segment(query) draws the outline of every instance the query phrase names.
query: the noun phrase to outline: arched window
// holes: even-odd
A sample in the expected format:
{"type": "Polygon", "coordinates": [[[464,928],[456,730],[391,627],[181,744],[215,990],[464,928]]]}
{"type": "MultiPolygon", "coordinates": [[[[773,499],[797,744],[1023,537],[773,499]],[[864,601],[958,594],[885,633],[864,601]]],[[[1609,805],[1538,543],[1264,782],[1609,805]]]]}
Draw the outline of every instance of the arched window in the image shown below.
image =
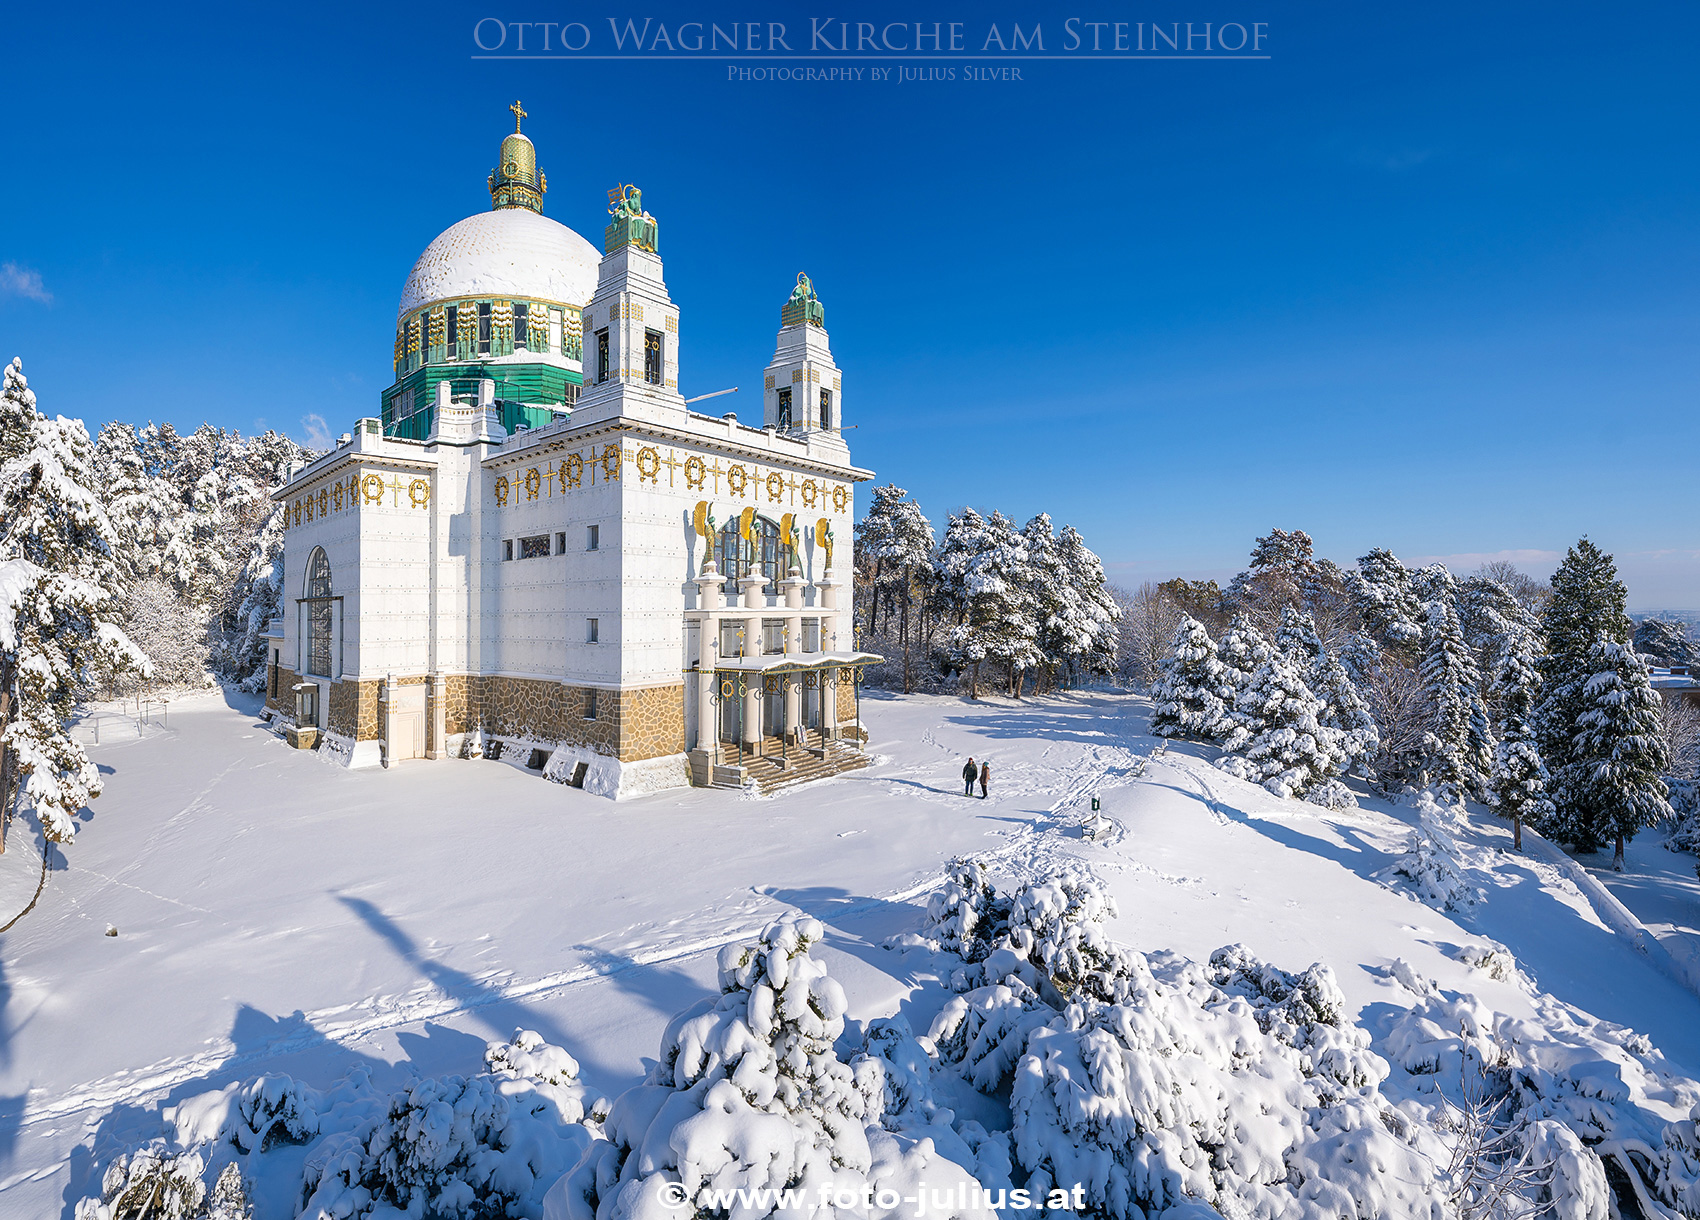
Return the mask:
{"type": "Polygon", "coordinates": [[[717,570],[728,579],[728,589],[736,589],[736,580],[753,573],[764,575],[768,580],[763,592],[772,596],[778,592],[777,581],[784,576],[782,551],[778,524],[757,516],[752,525],[752,539],[747,542],[739,535],[738,518],[734,515],[720,531],[716,549],[717,570]]]}
{"type": "Polygon", "coordinates": [[[308,558],[303,601],[305,608],[307,673],[328,677],[333,676],[332,662],[333,597],[330,565],[323,547],[316,547],[308,558]]]}

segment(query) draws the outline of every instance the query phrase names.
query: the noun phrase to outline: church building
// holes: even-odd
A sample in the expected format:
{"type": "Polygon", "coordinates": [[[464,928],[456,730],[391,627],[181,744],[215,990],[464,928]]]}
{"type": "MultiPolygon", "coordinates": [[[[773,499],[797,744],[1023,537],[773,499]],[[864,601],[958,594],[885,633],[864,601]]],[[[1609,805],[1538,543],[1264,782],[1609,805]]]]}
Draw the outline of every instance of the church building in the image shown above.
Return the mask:
{"type": "Polygon", "coordinates": [[[776,351],[764,374],[761,424],[697,410],[680,392],[681,315],[664,282],[657,223],[632,185],[611,191],[601,251],[542,212],[547,185],[515,102],[515,125],[488,180],[492,209],[455,223],[428,246],[406,279],[397,313],[393,379],[376,416],[359,420],[331,451],[296,472],[274,498],[286,509],[283,612],[268,635],[267,714],[293,745],[329,751],[352,768],[465,757],[495,758],[606,796],[625,796],[684,784],[774,787],[862,765],[858,677],[873,656],[854,649],[849,568],[855,488],[873,473],[853,466],[843,432],[843,378],[831,355],[822,302],[804,275],[781,305],[776,351]]]}

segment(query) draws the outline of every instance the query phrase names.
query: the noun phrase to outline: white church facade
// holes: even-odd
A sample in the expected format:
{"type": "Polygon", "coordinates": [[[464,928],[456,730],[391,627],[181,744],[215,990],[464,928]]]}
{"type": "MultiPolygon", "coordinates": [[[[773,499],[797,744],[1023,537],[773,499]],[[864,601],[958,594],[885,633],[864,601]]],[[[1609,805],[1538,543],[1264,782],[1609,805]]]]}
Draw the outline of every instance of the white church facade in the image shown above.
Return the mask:
{"type": "Polygon", "coordinates": [[[764,374],[762,425],[693,410],[679,391],[680,315],[665,286],[656,225],[634,187],[612,191],[602,252],[541,212],[545,180],[517,120],[489,182],[493,208],[450,227],[416,262],[398,310],[394,382],[380,408],[275,494],[286,513],[283,612],[268,638],[267,712],[294,745],[329,750],[354,767],[481,755],[499,758],[603,795],[624,796],[688,783],[771,786],[861,765],[858,686],[861,667],[875,658],[854,649],[849,562],[856,485],[873,475],[853,465],[843,432],[842,376],[832,357],[821,302],[803,275],[782,309],[776,351],[764,374]]]}

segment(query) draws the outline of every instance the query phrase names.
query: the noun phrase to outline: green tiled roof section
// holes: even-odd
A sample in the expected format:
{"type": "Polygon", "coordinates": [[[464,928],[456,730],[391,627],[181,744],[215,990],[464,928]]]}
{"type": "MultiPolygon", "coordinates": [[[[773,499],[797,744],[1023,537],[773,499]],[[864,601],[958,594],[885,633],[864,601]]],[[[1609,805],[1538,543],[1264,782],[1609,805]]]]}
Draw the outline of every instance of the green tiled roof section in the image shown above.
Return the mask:
{"type": "Polygon", "coordinates": [[[495,382],[495,397],[503,402],[503,425],[511,432],[519,422],[533,428],[549,422],[553,416],[547,408],[523,407],[519,403],[560,404],[567,400],[567,387],[582,385],[582,375],[547,364],[506,364],[459,363],[427,366],[413,371],[381,394],[381,406],[385,435],[406,439],[423,440],[430,434],[432,411],[437,385],[444,380],[451,382],[451,394],[460,399],[475,397],[479,381],[487,377],[495,382]],[[411,416],[400,421],[394,420],[392,403],[408,389],[414,390],[414,401],[422,406],[411,416]]]}

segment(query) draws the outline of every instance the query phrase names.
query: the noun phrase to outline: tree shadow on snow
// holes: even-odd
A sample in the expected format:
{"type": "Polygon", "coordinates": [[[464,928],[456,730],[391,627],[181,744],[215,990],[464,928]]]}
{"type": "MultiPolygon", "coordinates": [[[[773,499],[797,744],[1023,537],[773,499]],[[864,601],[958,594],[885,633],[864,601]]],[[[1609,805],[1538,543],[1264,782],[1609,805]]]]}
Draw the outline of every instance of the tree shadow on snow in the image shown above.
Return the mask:
{"type": "MultiPolygon", "coordinates": [[[[318,1089],[328,1089],[356,1068],[367,1070],[375,1086],[384,1091],[396,1090],[418,1073],[410,1059],[392,1064],[327,1039],[300,1011],[278,1018],[245,1004],[238,1008],[230,1030],[231,1052],[214,1067],[170,1087],[164,1095],[147,1101],[120,1103],[102,1115],[92,1133],[71,1150],[67,1164],[68,1177],[62,1195],[61,1220],[72,1220],[77,1203],[85,1198],[98,1195],[105,1166],[130,1147],[173,1134],[162,1111],[190,1098],[269,1074],[286,1074],[318,1089]]],[[[471,1061],[452,1068],[465,1075],[482,1069],[482,1041],[471,1061]]],[[[44,1119],[63,1129],[76,1115],[44,1119]]],[[[411,1049],[423,1050],[422,1041],[411,1049]]]]}
{"type": "Polygon", "coordinates": [[[884,948],[882,943],[889,937],[916,929],[921,919],[921,909],[910,903],[854,895],[842,888],[818,886],[802,888],[769,888],[762,891],[775,900],[785,903],[818,920],[828,929],[830,946],[909,986],[919,985],[923,981],[906,967],[900,955],[884,948]]]}
{"type": "Polygon", "coordinates": [[[1046,702],[996,709],[995,714],[978,716],[960,715],[946,716],[945,721],[989,740],[1066,741],[1086,745],[1135,747],[1155,744],[1158,739],[1150,734],[1148,709],[1143,705],[1107,700],[1062,702],[1060,697],[1046,697],[1046,702]]]}
{"type": "Polygon", "coordinates": [[[516,1028],[534,1029],[555,1045],[567,1046],[566,1036],[547,1014],[532,1006],[503,994],[499,988],[444,963],[425,956],[411,936],[397,923],[368,900],[343,894],[333,894],[336,899],[355,914],[402,958],[443,994],[460,1003],[464,1010],[485,1025],[493,1037],[508,1038],[516,1028]]]}

